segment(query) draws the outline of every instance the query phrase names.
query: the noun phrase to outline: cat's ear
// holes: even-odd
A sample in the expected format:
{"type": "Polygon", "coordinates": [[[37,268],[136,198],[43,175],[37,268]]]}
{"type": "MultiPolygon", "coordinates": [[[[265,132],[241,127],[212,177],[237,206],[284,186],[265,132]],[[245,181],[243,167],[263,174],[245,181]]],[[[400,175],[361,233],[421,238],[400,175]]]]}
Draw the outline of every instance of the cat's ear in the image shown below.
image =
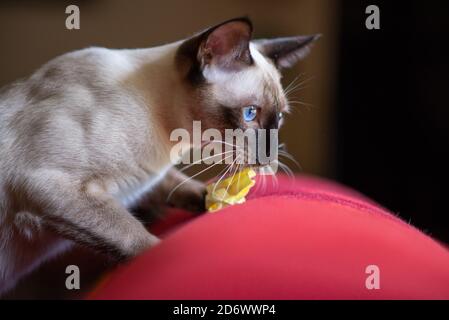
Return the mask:
{"type": "Polygon", "coordinates": [[[280,69],[292,67],[296,63],[303,58],[310,52],[311,46],[321,35],[300,36],[257,40],[253,41],[259,51],[274,62],[273,63],[280,69]]]}
{"type": "Polygon", "coordinates": [[[196,82],[203,80],[208,77],[204,74],[205,70],[212,73],[217,70],[224,71],[237,71],[253,63],[249,47],[253,28],[251,22],[247,17],[229,20],[208,29],[184,41],[181,45],[177,54],[180,67],[188,66],[188,77],[192,80],[196,82]]]}
{"type": "Polygon", "coordinates": [[[251,21],[247,17],[229,20],[209,29],[202,35],[201,43],[198,49],[197,58],[203,70],[208,66],[221,69],[227,71],[235,71],[252,64],[252,60],[249,47],[253,29],[251,21]]]}

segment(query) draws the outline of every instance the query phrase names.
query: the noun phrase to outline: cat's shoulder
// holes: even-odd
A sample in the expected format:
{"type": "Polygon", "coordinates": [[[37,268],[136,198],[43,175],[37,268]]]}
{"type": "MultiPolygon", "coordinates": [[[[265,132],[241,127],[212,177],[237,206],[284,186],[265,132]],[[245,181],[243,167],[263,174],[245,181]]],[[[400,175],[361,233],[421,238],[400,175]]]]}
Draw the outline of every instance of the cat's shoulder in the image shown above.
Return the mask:
{"type": "Polygon", "coordinates": [[[67,77],[73,78],[74,74],[87,79],[95,79],[99,77],[107,79],[112,79],[132,70],[133,65],[125,51],[117,49],[111,49],[100,47],[90,47],[65,53],[52,59],[45,64],[33,74],[32,78],[39,78],[43,80],[48,80],[63,79],[67,77]]]}

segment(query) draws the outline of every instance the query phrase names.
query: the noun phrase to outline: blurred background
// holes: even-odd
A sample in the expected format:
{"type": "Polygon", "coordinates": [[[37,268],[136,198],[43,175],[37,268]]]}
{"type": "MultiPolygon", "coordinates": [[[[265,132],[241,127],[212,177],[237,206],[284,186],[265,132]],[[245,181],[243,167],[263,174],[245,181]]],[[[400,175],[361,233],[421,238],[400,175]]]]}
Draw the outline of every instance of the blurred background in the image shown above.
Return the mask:
{"type": "MultiPolygon", "coordinates": [[[[232,0],[222,1],[182,0],[148,1],[140,0],[40,1],[2,0],[0,4],[0,87],[28,75],[45,62],[62,53],[90,46],[102,46],[112,48],[133,48],[154,46],[185,38],[202,29],[233,17],[249,15],[255,25],[255,38],[321,33],[323,37],[317,43],[308,57],[294,68],[284,73],[284,86],[298,76],[301,83],[294,99],[302,102],[287,119],[280,137],[302,168],[291,166],[298,173],[316,175],[335,180],[352,187],[369,196],[399,216],[440,241],[449,243],[448,211],[445,205],[449,139],[448,79],[449,71],[447,42],[449,26],[448,2],[432,3],[417,1],[400,2],[324,0],[232,0]],[[78,5],[81,12],[81,30],[66,30],[65,25],[65,7],[70,4],[78,5]],[[381,30],[367,30],[365,9],[371,3],[380,7],[381,30]]],[[[84,249],[78,248],[47,264],[21,282],[19,286],[4,298],[61,298],[79,297],[83,292],[69,293],[64,286],[66,264],[76,264],[83,270],[82,287],[86,292],[108,266],[107,260],[84,249]]]]}

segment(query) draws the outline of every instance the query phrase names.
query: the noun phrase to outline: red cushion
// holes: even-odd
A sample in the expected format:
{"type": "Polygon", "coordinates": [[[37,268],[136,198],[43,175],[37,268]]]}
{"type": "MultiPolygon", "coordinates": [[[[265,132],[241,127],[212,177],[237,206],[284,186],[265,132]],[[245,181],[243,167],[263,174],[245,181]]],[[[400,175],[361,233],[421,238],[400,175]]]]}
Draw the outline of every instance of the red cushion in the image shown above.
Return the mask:
{"type": "Polygon", "coordinates": [[[435,299],[449,299],[449,250],[423,233],[392,215],[384,209],[355,192],[335,184],[314,178],[300,177],[291,180],[280,176],[277,188],[269,177],[264,185],[259,178],[256,189],[245,204],[226,208],[216,213],[205,214],[164,233],[170,222],[184,220],[190,216],[180,211],[172,211],[167,221],[155,226],[154,230],[164,238],[161,244],[114,271],[90,297],[96,299],[348,299],[435,299]],[[365,272],[368,265],[378,265],[380,289],[367,289],[365,283],[368,276],[365,272]]]}

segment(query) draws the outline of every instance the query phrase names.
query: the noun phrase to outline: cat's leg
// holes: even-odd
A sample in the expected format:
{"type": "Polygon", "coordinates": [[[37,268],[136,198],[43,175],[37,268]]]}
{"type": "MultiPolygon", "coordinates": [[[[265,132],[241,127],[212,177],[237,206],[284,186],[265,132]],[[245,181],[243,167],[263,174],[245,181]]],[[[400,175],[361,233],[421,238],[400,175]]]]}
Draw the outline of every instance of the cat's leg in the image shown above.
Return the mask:
{"type": "MultiPolygon", "coordinates": [[[[175,207],[185,209],[192,212],[200,213],[205,211],[205,201],[206,189],[204,183],[190,178],[175,168],[169,169],[169,171],[159,184],[144,197],[136,207],[136,211],[140,214],[146,214],[155,210],[154,208],[162,208],[165,206],[175,207]]],[[[159,213],[163,209],[156,209],[159,213]]]]}
{"type": "Polygon", "coordinates": [[[60,235],[119,259],[125,259],[137,255],[146,249],[158,243],[159,239],[148,232],[140,222],[116,200],[105,191],[91,183],[83,185],[69,182],[73,180],[65,176],[58,176],[44,177],[40,176],[38,180],[26,181],[26,191],[46,225],[60,235]]]}
{"type": "Polygon", "coordinates": [[[0,297],[10,289],[14,287],[20,279],[33,271],[43,263],[61,253],[69,249],[73,246],[73,242],[56,235],[43,227],[41,219],[36,215],[29,212],[19,212],[14,215],[13,220],[8,224],[0,227],[0,241],[2,250],[0,250],[0,297]]]}

